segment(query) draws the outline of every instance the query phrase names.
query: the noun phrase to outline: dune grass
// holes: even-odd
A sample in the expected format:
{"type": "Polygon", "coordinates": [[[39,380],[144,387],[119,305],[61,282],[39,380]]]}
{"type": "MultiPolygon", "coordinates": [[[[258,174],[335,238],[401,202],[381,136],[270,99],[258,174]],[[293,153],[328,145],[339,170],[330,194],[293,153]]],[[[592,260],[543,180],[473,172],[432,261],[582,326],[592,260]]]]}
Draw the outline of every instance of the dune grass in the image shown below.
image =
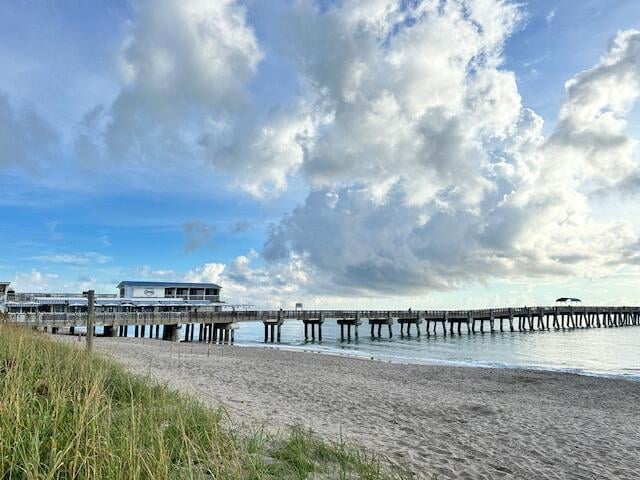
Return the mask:
{"type": "Polygon", "coordinates": [[[210,410],[196,400],[174,392],[149,379],[133,376],[109,360],[87,353],[83,349],[56,342],[26,329],[0,325],[0,479],[80,479],[91,478],[120,479],[305,479],[309,478],[372,479],[402,478],[401,474],[391,473],[377,457],[339,442],[327,443],[299,427],[274,436],[260,427],[254,430],[232,425],[222,410],[210,410]]]}

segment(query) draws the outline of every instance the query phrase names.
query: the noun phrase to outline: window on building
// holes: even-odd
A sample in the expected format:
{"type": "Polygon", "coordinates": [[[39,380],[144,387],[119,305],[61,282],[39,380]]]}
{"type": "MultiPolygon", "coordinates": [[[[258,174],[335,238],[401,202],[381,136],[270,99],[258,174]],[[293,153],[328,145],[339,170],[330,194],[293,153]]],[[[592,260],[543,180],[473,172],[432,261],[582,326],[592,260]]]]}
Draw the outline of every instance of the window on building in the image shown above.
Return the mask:
{"type": "Polygon", "coordinates": [[[176,289],[174,288],[165,288],[165,297],[166,297],[170,298],[175,296],[176,289]]]}

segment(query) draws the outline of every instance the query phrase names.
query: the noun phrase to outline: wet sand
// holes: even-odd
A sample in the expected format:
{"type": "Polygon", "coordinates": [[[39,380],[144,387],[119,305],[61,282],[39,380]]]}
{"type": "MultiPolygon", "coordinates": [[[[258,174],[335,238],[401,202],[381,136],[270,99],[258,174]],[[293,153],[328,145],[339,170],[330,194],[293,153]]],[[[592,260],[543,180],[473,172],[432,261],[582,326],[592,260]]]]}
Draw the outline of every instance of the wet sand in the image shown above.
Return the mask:
{"type": "Polygon", "coordinates": [[[213,407],[224,406],[235,420],[248,423],[265,422],[272,426],[303,424],[331,441],[340,437],[387,456],[391,462],[408,467],[418,478],[463,479],[640,479],[640,382],[606,379],[558,373],[517,370],[395,364],[351,358],[264,348],[253,348],[165,342],[146,339],[96,338],[96,349],[111,356],[135,373],[149,374],[172,387],[194,395],[213,407]]]}

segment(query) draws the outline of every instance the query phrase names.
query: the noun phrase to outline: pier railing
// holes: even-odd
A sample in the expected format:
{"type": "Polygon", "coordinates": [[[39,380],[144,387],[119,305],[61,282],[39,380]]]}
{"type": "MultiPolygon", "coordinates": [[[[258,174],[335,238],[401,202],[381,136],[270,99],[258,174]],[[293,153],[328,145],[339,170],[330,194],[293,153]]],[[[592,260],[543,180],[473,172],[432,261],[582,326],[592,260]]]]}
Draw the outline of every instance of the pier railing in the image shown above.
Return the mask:
{"type": "MultiPolygon", "coordinates": [[[[157,324],[208,323],[271,322],[281,322],[287,320],[316,321],[357,319],[361,320],[388,319],[398,320],[417,319],[440,321],[453,321],[461,319],[483,320],[563,315],[608,315],[640,314],[640,307],[600,306],[543,306],[539,307],[518,307],[464,310],[247,310],[225,311],[157,312],[96,312],[95,317],[95,325],[134,325],[157,324]]],[[[39,313],[8,313],[5,318],[12,323],[50,326],[84,326],[87,322],[87,313],[39,313]]]]}

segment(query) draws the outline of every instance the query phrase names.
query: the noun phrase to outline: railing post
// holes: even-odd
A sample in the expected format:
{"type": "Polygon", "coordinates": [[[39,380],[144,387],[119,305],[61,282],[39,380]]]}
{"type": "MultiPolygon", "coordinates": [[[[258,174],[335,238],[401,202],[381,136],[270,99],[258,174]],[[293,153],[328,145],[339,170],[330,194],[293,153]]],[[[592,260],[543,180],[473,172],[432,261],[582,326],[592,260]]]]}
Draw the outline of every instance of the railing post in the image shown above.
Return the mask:
{"type": "Polygon", "coordinates": [[[91,352],[93,348],[93,331],[95,320],[95,291],[90,289],[87,293],[88,304],[87,327],[87,339],[86,343],[88,352],[91,352]]]}

